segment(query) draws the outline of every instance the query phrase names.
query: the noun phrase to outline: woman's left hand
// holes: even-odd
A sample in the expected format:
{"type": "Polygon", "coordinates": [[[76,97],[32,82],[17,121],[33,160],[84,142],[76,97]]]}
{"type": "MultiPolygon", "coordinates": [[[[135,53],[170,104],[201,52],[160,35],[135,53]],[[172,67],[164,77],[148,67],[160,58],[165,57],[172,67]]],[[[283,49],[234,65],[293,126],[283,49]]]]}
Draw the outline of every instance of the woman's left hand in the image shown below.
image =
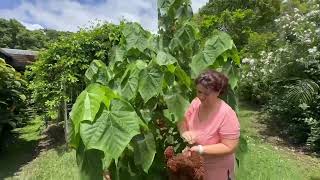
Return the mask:
{"type": "Polygon", "coordinates": [[[191,147],[189,151],[193,152],[197,152],[198,154],[199,150],[199,146],[195,146],[191,147]]]}

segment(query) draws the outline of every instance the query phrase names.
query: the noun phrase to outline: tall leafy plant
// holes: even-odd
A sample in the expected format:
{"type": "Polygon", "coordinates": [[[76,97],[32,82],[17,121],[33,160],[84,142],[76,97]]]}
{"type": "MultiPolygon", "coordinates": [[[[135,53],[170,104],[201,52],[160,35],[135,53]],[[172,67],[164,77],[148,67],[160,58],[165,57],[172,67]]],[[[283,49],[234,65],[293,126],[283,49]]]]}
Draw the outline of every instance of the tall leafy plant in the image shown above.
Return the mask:
{"type": "Polygon", "coordinates": [[[94,29],[84,29],[67,37],[59,39],[58,41],[49,45],[48,49],[41,51],[36,62],[31,65],[26,72],[26,76],[30,82],[28,86],[32,93],[32,98],[38,110],[38,114],[44,115],[49,117],[52,119],[56,119],[57,113],[61,108],[61,104],[64,100],[68,103],[74,103],[76,98],[85,87],[83,75],[93,60],[101,60],[107,63],[108,61],[108,52],[112,46],[118,44],[120,35],[118,26],[111,24],[97,25],[94,29]]]}
{"type": "Polygon", "coordinates": [[[14,128],[17,124],[22,123],[24,113],[22,112],[26,110],[25,104],[26,96],[26,83],[21,74],[15,71],[15,69],[9,65],[2,59],[0,57],[0,115],[1,113],[0,120],[0,137],[1,139],[2,130],[6,127],[14,128]]]}
{"type": "Polygon", "coordinates": [[[236,109],[236,99],[233,91],[237,86],[239,59],[235,46],[230,36],[223,32],[217,31],[203,44],[199,44],[199,33],[197,28],[191,23],[192,11],[189,0],[158,0],[159,26],[159,35],[154,35],[146,31],[138,23],[121,23],[122,36],[119,45],[113,47],[110,55],[108,64],[98,60],[94,60],[86,71],[85,76],[87,87],[78,97],[71,111],[71,124],[70,145],[77,150],[77,157],[82,179],[102,179],[102,169],[108,169],[113,179],[159,179],[164,178],[165,168],[163,153],[166,145],[174,145],[177,150],[184,147],[176,128],[176,123],[182,119],[185,111],[195,94],[193,78],[206,68],[213,68],[222,71],[230,77],[230,91],[224,98],[236,109]]]}

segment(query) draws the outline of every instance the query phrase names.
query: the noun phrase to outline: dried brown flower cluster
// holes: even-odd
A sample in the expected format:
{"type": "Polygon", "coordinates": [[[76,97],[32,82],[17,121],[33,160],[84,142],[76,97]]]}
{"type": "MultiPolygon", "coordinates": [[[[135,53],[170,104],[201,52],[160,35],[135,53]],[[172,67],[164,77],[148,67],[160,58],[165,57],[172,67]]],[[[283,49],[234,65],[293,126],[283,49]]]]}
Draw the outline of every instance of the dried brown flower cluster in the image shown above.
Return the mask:
{"type": "Polygon", "coordinates": [[[186,154],[180,153],[176,155],[175,154],[174,149],[172,146],[168,146],[170,147],[167,147],[164,153],[166,159],[167,167],[167,168],[169,172],[169,179],[172,180],[203,180],[205,170],[203,165],[204,161],[202,157],[196,153],[195,152],[191,153],[191,156],[187,156],[186,154]]]}

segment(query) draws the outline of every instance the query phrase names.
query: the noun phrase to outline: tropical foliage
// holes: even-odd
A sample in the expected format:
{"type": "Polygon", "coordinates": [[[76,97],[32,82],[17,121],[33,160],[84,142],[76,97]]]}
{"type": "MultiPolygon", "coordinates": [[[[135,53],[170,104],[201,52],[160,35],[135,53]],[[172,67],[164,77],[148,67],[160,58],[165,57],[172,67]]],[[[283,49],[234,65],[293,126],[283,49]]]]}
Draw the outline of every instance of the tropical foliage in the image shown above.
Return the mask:
{"type": "Polygon", "coordinates": [[[58,41],[50,44],[48,49],[41,51],[36,62],[27,70],[26,75],[29,81],[29,88],[32,92],[32,98],[38,110],[39,115],[44,115],[52,119],[57,119],[58,112],[61,107],[62,102],[73,103],[80,92],[85,88],[85,84],[83,76],[90,63],[94,60],[101,60],[108,64],[108,53],[111,49],[112,46],[118,44],[120,39],[119,27],[109,24],[96,27],[92,30],[88,30],[84,29],[66,38],[62,38],[58,41]]]}
{"type": "Polygon", "coordinates": [[[29,30],[17,20],[13,19],[8,20],[0,18],[0,48],[26,49],[39,50],[45,48],[47,48],[49,44],[56,41],[60,38],[72,34],[69,32],[64,32],[48,29],[33,30],[33,31],[29,30]]]}
{"type": "Polygon", "coordinates": [[[16,125],[22,123],[25,115],[23,112],[26,108],[25,106],[26,102],[26,82],[23,78],[21,74],[15,71],[10,65],[6,64],[4,60],[0,58],[0,112],[1,116],[0,117],[0,141],[1,139],[2,130],[5,128],[10,130],[16,127],[16,125]]]}
{"type": "Polygon", "coordinates": [[[319,24],[320,18],[319,5],[319,1],[307,1],[300,3],[289,1],[282,4],[283,13],[275,20],[276,24],[276,40],[273,41],[275,48],[265,49],[255,56],[249,55],[243,59],[244,67],[243,75],[241,84],[248,96],[255,97],[256,102],[264,103],[273,120],[273,124],[278,128],[278,132],[295,144],[305,144],[314,150],[319,150],[320,146],[319,141],[320,134],[319,121],[319,74],[319,34],[319,24]]]}
{"type": "Polygon", "coordinates": [[[77,151],[77,158],[81,171],[83,179],[102,179],[102,169],[109,169],[113,179],[122,179],[130,177],[130,179],[159,179],[164,178],[165,170],[163,155],[164,149],[169,145],[174,145],[176,149],[182,149],[185,145],[179,137],[175,124],[182,119],[185,111],[195,94],[193,78],[206,68],[213,68],[222,71],[230,77],[230,90],[224,98],[235,108],[237,104],[234,89],[236,88],[239,75],[238,67],[240,62],[235,46],[230,36],[223,32],[216,31],[205,43],[201,44],[197,27],[192,22],[192,12],[189,0],[180,1],[158,0],[159,26],[159,36],[154,35],[144,30],[139,24],[133,23],[122,24],[120,44],[113,47],[107,63],[97,60],[92,61],[85,74],[87,87],[78,97],[72,109],[71,115],[72,125],[70,143],[77,151]]]}
{"type": "MultiPolygon", "coordinates": [[[[218,0],[210,1],[200,9],[199,14],[194,19],[200,30],[201,37],[205,40],[216,28],[224,31],[231,35],[240,53],[240,57],[245,57],[242,62],[246,62],[251,58],[261,58],[260,51],[267,51],[275,46],[274,41],[276,39],[277,33],[275,29],[275,24],[274,20],[280,15],[281,3],[279,0],[263,0],[245,1],[233,0],[229,1],[218,0]]],[[[243,76],[239,82],[239,86],[238,90],[239,96],[242,100],[248,100],[257,104],[264,104],[269,96],[265,93],[268,89],[264,82],[265,80],[261,79],[261,83],[259,74],[256,74],[257,78],[253,81],[243,76]]],[[[247,66],[242,67],[245,76],[249,71],[247,66]]]]}

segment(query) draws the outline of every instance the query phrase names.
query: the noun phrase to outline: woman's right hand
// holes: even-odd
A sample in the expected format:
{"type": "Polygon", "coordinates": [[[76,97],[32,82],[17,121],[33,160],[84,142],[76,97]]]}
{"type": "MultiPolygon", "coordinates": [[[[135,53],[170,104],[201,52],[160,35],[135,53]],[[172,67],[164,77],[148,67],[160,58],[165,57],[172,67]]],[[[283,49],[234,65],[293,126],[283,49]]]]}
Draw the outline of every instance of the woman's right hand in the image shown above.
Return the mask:
{"type": "Polygon", "coordinates": [[[191,154],[190,148],[191,147],[187,146],[182,150],[182,154],[188,157],[192,155],[191,154]]]}
{"type": "Polygon", "coordinates": [[[189,144],[194,144],[195,142],[196,136],[194,132],[192,131],[186,131],[182,133],[181,137],[189,144]]]}

